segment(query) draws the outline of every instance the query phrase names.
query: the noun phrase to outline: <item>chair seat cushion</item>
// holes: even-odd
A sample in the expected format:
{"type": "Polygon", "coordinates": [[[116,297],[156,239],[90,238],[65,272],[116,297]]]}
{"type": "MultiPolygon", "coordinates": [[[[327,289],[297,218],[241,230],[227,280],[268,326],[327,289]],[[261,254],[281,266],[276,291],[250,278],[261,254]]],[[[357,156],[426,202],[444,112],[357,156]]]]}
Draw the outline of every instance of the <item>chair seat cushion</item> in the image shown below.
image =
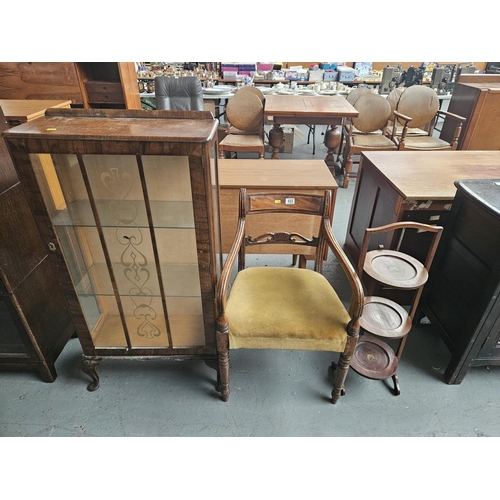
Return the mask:
{"type": "MultiPolygon", "coordinates": [[[[408,137],[408,135],[405,139],[404,146],[405,149],[451,149],[451,145],[447,142],[438,138],[429,136],[416,136],[408,137]]],[[[394,138],[399,143],[401,138],[394,138]]]]}
{"type": "Polygon", "coordinates": [[[347,337],[346,330],[350,317],[342,302],[325,277],[313,270],[297,268],[255,267],[240,271],[236,276],[227,301],[226,314],[229,325],[229,341],[231,349],[242,348],[297,349],[343,352],[347,337]]]}
{"type": "Polygon", "coordinates": [[[249,135],[239,134],[237,135],[227,135],[218,145],[225,148],[235,147],[264,147],[263,139],[257,135],[249,135]]]}
{"type": "Polygon", "coordinates": [[[396,144],[389,138],[381,134],[373,133],[375,134],[364,134],[356,135],[352,136],[352,144],[354,147],[365,148],[381,148],[396,149],[396,144]]]}

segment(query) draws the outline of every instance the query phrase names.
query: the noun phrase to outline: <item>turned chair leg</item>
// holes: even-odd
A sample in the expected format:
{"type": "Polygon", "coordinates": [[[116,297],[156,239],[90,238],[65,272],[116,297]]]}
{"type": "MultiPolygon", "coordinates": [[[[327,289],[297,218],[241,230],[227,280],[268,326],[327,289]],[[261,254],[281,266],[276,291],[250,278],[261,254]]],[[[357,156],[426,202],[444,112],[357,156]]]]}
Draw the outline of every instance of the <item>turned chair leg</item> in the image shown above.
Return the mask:
{"type": "Polygon", "coordinates": [[[224,402],[228,401],[230,391],[229,382],[229,354],[228,329],[227,325],[223,325],[222,330],[216,332],[218,356],[219,368],[217,372],[218,376],[217,385],[217,390],[221,393],[221,397],[224,402]]]}
{"type": "Polygon", "coordinates": [[[347,188],[348,186],[349,181],[349,177],[352,171],[353,160],[353,156],[350,152],[346,159],[344,169],[344,173],[343,188],[347,188]]]}

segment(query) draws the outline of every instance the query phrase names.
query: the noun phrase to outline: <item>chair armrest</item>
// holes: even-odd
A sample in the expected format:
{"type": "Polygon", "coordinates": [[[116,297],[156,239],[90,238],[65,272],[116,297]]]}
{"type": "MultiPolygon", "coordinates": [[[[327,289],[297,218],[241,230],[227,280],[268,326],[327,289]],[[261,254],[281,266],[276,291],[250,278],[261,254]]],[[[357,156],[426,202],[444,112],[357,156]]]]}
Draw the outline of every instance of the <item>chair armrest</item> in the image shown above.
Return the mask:
{"type": "Polygon", "coordinates": [[[466,118],[459,115],[457,115],[448,111],[440,110],[439,109],[437,113],[451,118],[462,122],[466,121],[466,118]]]}
{"type": "MultiPolygon", "coordinates": [[[[405,115],[404,115],[396,110],[394,110],[393,113],[394,114],[396,118],[400,119],[405,122],[404,123],[403,130],[401,136],[401,140],[403,143],[408,130],[408,126],[412,119],[412,118],[405,115]]],[[[393,132],[393,138],[396,136],[397,126],[398,119],[394,119],[393,132]]]]}
{"type": "Polygon", "coordinates": [[[225,311],[227,295],[227,291],[231,274],[236,261],[243,241],[245,224],[245,219],[239,218],[235,238],[222,269],[221,275],[217,286],[216,295],[216,303],[218,316],[217,323],[221,317],[222,322],[225,322],[225,311]]]}
{"type": "Polygon", "coordinates": [[[353,321],[358,321],[362,314],[364,303],[364,290],[360,279],[354,268],[343,250],[335,238],[332,230],[330,220],[327,218],[323,218],[321,223],[325,238],[328,245],[336,257],[342,268],[348,280],[351,287],[352,293],[351,303],[349,313],[353,321]]]}

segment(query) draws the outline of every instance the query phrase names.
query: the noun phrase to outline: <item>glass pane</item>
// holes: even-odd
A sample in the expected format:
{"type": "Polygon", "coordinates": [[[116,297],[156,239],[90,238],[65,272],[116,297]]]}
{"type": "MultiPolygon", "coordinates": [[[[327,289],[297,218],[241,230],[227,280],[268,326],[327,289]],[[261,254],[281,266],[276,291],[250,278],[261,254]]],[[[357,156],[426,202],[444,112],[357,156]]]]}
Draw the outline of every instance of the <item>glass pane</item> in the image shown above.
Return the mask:
{"type": "Polygon", "coordinates": [[[144,199],[136,156],[122,156],[84,155],[83,159],[95,202],[97,214],[102,226],[102,235],[112,267],[112,281],[116,285],[130,341],[133,347],[165,347],[169,345],[164,313],[161,297],[154,251],[148,221],[146,204],[144,199]]]}
{"type": "Polygon", "coordinates": [[[175,297],[168,297],[166,300],[169,313],[170,328],[172,333],[173,346],[177,348],[184,348],[201,346],[205,344],[204,326],[202,308],[201,297],[191,297],[187,298],[175,297]]]}
{"type": "Polygon", "coordinates": [[[145,178],[152,209],[152,217],[161,270],[161,281],[166,298],[169,326],[172,338],[173,347],[192,347],[205,345],[205,341],[197,251],[189,163],[187,157],[142,156],[145,178]],[[161,207],[162,211],[157,211],[152,207],[161,207]]]}
{"type": "Polygon", "coordinates": [[[113,290],[109,274],[105,266],[105,260],[80,167],[76,155],[31,155],[32,164],[46,204],[60,242],[62,251],[89,330],[96,346],[126,347],[127,343],[119,312],[114,296],[103,298],[101,290],[113,290]]]}

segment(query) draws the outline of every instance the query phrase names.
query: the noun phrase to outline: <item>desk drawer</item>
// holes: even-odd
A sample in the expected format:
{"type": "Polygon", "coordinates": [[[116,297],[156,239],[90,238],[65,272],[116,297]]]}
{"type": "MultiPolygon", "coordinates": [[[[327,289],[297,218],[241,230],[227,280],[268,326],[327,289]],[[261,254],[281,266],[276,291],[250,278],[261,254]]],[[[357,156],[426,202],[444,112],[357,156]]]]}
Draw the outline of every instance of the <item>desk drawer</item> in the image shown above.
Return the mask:
{"type": "Polygon", "coordinates": [[[123,94],[122,89],[121,83],[117,82],[95,81],[85,81],[85,87],[88,93],[109,93],[116,94],[120,93],[123,94]]]}
{"type": "Polygon", "coordinates": [[[117,103],[121,104],[125,103],[123,94],[103,93],[87,93],[89,104],[106,103],[117,103]]]}
{"type": "Polygon", "coordinates": [[[117,103],[122,104],[125,102],[121,83],[96,81],[85,81],[85,86],[87,93],[88,102],[96,104],[107,103],[117,103]]]}

